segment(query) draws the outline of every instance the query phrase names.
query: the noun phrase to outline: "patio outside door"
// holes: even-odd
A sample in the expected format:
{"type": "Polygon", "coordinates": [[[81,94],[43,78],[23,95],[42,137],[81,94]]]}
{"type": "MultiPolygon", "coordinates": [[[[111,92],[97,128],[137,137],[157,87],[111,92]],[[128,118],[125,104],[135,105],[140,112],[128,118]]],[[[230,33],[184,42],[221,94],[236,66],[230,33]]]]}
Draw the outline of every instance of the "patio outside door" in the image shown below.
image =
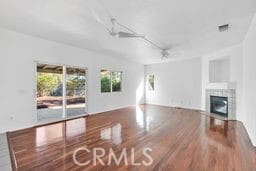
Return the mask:
{"type": "Polygon", "coordinates": [[[37,84],[36,88],[37,114],[37,122],[46,122],[59,120],[67,118],[74,117],[87,114],[86,109],[87,104],[86,99],[87,94],[86,74],[86,69],[82,68],[57,65],[45,64],[37,64],[37,74],[36,78],[37,84]]]}

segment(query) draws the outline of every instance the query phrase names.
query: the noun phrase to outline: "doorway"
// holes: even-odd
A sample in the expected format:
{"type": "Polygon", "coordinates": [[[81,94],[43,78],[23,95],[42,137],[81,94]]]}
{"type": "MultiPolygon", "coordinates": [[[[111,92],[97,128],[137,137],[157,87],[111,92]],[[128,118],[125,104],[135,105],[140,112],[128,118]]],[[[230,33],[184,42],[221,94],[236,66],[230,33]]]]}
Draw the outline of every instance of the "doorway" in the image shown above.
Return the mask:
{"type": "Polygon", "coordinates": [[[69,66],[49,64],[43,63],[36,63],[36,104],[37,118],[37,122],[47,122],[56,121],[64,119],[76,117],[82,115],[86,115],[87,113],[87,69],[85,68],[69,66]]]}

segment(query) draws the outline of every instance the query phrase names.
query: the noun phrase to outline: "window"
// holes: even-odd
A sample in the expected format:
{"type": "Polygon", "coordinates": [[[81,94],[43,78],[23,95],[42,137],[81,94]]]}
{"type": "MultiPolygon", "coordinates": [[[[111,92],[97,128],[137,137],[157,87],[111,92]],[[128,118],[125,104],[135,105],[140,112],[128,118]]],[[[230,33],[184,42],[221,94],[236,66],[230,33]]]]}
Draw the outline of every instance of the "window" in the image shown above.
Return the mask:
{"type": "Polygon", "coordinates": [[[39,121],[52,118],[53,119],[60,119],[62,118],[63,108],[63,93],[62,89],[63,81],[63,68],[60,66],[50,65],[38,64],[37,67],[37,94],[36,92],[37,98],[37,115],[38,121],[39,121]]]}
{"type": "Polygon", "coordinates": [[[43,64],[37,64],[37,91],[36,95],[37,105],[37,117],[38,121],[53,120],[57,120],[68,117],[84,114],[86,113],[86,71],[85,69],[55,65],[43,64]]]}
{"type": "Polygon", "coordinates": [[[122,72],[118,72],[114,71],[111,76],[112,76],[112,80],[111,78],[112,82],[112,92],[120,92],[121,90],[121,86],[122,72]]]}
{"type": "Polygon", "coordinates": [[[148,88],[149,91],[154,91],[154,75],[148,75],[147,81],[148,83],[147,82],[148,88]]]}
{"type": "Polygon", "coordinates": [[[101,91],[102,93],[109,92],[119,92],[121,91],[122,79],[122,72],[116,71],[101,70],[101,91]]]}
{"type": "Polygon", "coordinates": [[[86,70],[81,68],[66,67],[66,112],[68,117],[70,117],[85,113],[85,109],[86,89],[86,70]]]}
{"type": "Polygon", "coordinates": [[[101,92],[111,92],[111,78],[110,80],[111,76],[110,71],[105,70],[101,70],[101,92]]]}

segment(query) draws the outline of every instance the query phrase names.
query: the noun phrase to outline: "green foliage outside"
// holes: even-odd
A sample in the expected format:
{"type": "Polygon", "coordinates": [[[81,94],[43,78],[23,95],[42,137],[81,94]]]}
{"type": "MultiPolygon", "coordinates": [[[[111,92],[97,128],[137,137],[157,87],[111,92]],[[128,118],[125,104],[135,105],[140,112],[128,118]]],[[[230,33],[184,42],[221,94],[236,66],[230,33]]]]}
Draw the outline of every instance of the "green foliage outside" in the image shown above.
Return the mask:
{"type": "Polygon", "coordinates": [[[37,92],[39,96],[45,96],[49,95],[53,92],[55,88],[57,88],[60,83],[61,85],[61,79],[60,75],[51,73],[38,73],[37,76],[37,92]]]}
{"type": "Polygon", "coordinates": [[[111,87],[109,86],[111,86],[111,82],[110,78],[106,75],[105,75],[101,77],[101,92],[110,92],[111,91],[111,87]]]}
{"type": "Polygon", "coordinates": [[[84,76],[80,77],[82,76],[79,77],[77,76],[73,76],[67,80],[67,89],[71,90],[76,89],[84,89],[85,83],[85,78],[84,76]]]}
{"type": "Polygon", "coordinates": [[[112,72],[112,90],[113,92],[117,91],[121,91],[121,72],[112,72]]]}
{"type": "MultiPolygon", "coordinates": [[[[58,94],[57,91],[61,91],[62,93],[62,86],[60,86],[62,83],[62,76],[61,74],[47,73],[42,73],[38,72],[37,79],[37,90],[38,96],[42,97],[43,96],[48,96],[54,94],[58,94]]],[[[73,76],[73,75],[69,77],[67,81],[67,85],[68,95],[73,96],[74,94],[74,90],[80,90],[82,96],[84,92],[85,94],[85,77],[83,76],[73,76]]]]}
{"type": "Polygon", "coordinates": [[[101,73],[101,92],[111,92],[111,80],[112,82],[112,91],[114,92],[121,91],[121,77],[122,73],[120,72],[112,72],[110,75],[110,71],[102,70],[101,73]],[[111,74],[111,79],[110,77],[111,74]]]}
{"type": "Polygon", "coordinates": [[[66,90],[67,88],[67,95],[70,96],[74,96],[74,91],[77,91],[80,92],[75,95],[83,96],[85,93],[85,76],[78,76],[72,75],[68,75],[67,80],[67,85],[66,90]]]}

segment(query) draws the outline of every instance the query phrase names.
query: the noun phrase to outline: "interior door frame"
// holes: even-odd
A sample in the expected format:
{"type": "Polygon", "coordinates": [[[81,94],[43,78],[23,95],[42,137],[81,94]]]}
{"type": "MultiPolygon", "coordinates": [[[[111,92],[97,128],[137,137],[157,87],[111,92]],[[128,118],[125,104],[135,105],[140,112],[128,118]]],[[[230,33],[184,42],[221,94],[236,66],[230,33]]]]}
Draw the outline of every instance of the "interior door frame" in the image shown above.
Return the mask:
{"type": "Polygon", "coordinates": [[[33,79],[34,85],[34,92],[33,90],[34,97],[33,95],[34,101],[33,110],[35,110],[36,118],[36,119],[35,123],[41,125],[39,124],[45,123],[49,123],[59,121],[66,120],[83,116],[85,116],[89,115],[88,112],[88,68],[86,67],[70,65],[62,64],[64,63],[47,62],[36,60],[34,62],[34,81],[33,79]],[[62,118],[55,120],[45,121],[47,122],[42,121],[38,121],[37,101],[37,64],[41,64],[52,65],[61,66],[63,69],[63,74],[62,78],[63,88],[62,86],[63,91],[62,95],[63,99],[62,109],[63,108],[62,114],[62,118]],[[66,107],[66,70],[67,66],[69,68],[73,68],[84,69],[85,71],[85,109],[84,114],[81,114],[73,117],[69,117],[67,116],[66,107]]]}

